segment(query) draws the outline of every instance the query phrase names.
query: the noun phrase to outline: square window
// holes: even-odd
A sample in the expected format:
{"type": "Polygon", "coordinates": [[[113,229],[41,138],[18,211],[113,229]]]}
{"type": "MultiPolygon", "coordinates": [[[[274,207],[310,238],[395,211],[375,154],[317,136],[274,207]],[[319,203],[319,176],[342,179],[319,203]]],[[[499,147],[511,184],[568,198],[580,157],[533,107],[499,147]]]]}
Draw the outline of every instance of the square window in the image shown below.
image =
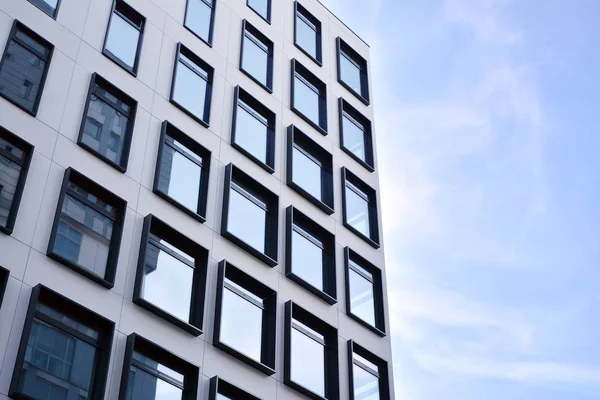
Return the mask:
{"type": "Polygon", "coordinates": [[[43,12],[52,18],[56,19],[61,0],[27,0],[34,5],[43,12]]]}
{"type": "Polygon", "coordinates": [[[213,345],[240,360],[268,375],[273,375],[275,371],[276,316],[277,300],[276,292],[224,260],[219,263],[219,270],[216,303],[216,312],[213,339],[213,345]]]}
{"type": "Polygon", "coordinates": [[[171,399],[196,399],[198,387],[199,368],[170,353],[165,349],[135,333],[128,335],[122,373],[119,400],[148,400],[171,399]]]}
{"type": "Polygon", "coordinates": [[[9,391],[10,398],[45,399],[67,399],[67,393],[76,394],[77,399],[103,400],[107,378],[114,328],[114,323],[53,291],[41,285],[36,285],[31,292],[31,296],[9,391]]]}
{"type": "Polygon", "coordinates": [[[182,111],[205,127],[209,126],[210,109],[213,77],[214,69],[180,43],[178,45],[170,96],[170,101],[182,111]]]}
{"type": "Polygon", "coordinates": [[[13,230],[26,180],[30,163],[33,153],[34,147],[9,131],[0,126],[0,231],[10,235],[13,230]]]}
{"type": "Polygon", "coordinates": [[[217,2],[213,0],[187,0],[184,26],[196,36],[208,45],[212,47],[213,31],[215,14],[215,10],[217,2]]]}
{"type": "Polygon", "coordinates": [[[162,125],[161,137],[159,146],[157,163],[155,172],[153,192],[199,221],[205,223],[211,156],[211,152],[199,144],[167,121],[164,121],[162,125]]]}
{"type": "Polygon", "coordinates": [[[334,235],[300,212],[292,206],[288,206],[286,213],[287,226],[286,235],[286,265],[285,272],[286,276],[328,303],[333,305],[337,303],[335,251],[335,239],[334,235]]]}
{"type": "Polygon", "coordinates": [[[232,146],[270,173],[274,173],[275,161],[275,133],[276,115],[257,100],[240,87],[236,86],[234,96],[234,101],[231,143],[232,146]]]}
{"type": "Polygon", "coordinates": [[[10,273],[8,270],[0,266],[0,308],[1,308],[4,295],[7,285],[10,273]]]}
{"type": "Polygon", "coordinates": [[[374,172],[374,164],[373,145],[371,127],[371,122],[347,102],[340,97],[339,102],[340,136],[340,145],[343,151],[349,155],[361,165],[371,172],[374,172]]]}
{"type": "Polygon", "coordinates": [[[256,13],[268,23],[271,24],[271,0],[247,0],[247,5],[256,13]]]}
{"type": "Polygon", "coordinates": [[[220,234],[260,260],[272,267],[277,266],[278,218],[278,196],[270,191],[232,164],[226,167],[225,176],[222,217],[220,234]]]}
{"type": "Polygon", "coordinates": [[[52,44],[28,28],[15,19],[0,64],[0,96],[30,114],[36,117],[54,48],[52,44]]]}
{"type": "Polygon", "coordinates": [[[103,54],[136,77],[138,66],[142,43],[145,23],[145,18],[128,4],[121,0],[114,0],[112,10],[107,28],[103,50],[103,54]]]}
{"type": "Polygon", "coordinates": [[[365,399],[380,400],[390,400],[388,370],[387,362],[369,352],[365,348],[350,340],[348,344],[349,378],[349,390],[351,400],[361,400],[365,399]]]}
{"type": "Polygon", "coordinates": [[[349,229],[371,245],[376,248],[380,248],[379,239],[379,229],[376,194],[375,190],[373,189],[344,167],[343,166],[342,172],[343,216],[343,224],[349,229]]]}
{"type": "Polygon", "coordinates": [[[296,60],[292,59],[292,66],[291,110],[298,115],[316,129],[323,135],[327,135],[327,106],[326,85],[307,69],[296,60]]]}
{"type": "Polygon", "coordinates": [[[296,390],[309,398],[317,400],[334,400],[339,399],[338,348],[338,341],[337,330],[302,308],[290,300],[285,305],[285,334],[284,357],[284,384],[296,390]]]}
{"type": "Polygon", "coordinates": [[[361,56],[339,37],[336,40],[337,46],[338,82],[352,93],[366,105],[370,105],[367,67],[367,61],[361,56]]]}
{"type": "Polygon", "coordinates": [[[252,395],[244,391],[221,379],[217,375],[210,379],[209,400],[226,400],[230,399],[243,400],[260,400],[259,398],[252,395]]]}
{"type": "Polygon", "coordinates": [[[127,202],[100,186],[72,168],[68,168],[65,173],[48,247],[47,255],[53,259],[107,288],[113,288],[125,214],[127,202]]]}
{"type": "Polygon", "coordinates": [[[257,29],[244,19],[242,27],[242,39],[240,61],[240,70],[258,84],[270,93],[272,93],[273,85],[273,52],[274,44],[264,35],[257,29]]]}
{"type": "Polygon", "coordinates": [[[320,66],[322,66],[322,51],[321,28],[321,22],[309,12],[309,11],[296,1],[295,6],[294,45],[320,66]]]}
{"type": "Polygon", "coordinates": [[[91,78],[89,91],[78,138],[78,144],[102,160],[121,172],[126,172],[137,108],[137,102],[98,74],[94,73],[91,78]]]}
{"type": "Polygon", "coordinates": [[[145,217],[143,229],[133,298],[133,302],[195,336],[199,336],[202,332],[208,251],[172,228],[151,214],[145,217]]]}
{"type": "Polygon", "coordinates": [[[324,149],[293,125],[288,127],[287,158],[287,185],[300,194],[323,211],[329,215],[334,214],[334,196],[332,162],[332,155],[324,149]]]}

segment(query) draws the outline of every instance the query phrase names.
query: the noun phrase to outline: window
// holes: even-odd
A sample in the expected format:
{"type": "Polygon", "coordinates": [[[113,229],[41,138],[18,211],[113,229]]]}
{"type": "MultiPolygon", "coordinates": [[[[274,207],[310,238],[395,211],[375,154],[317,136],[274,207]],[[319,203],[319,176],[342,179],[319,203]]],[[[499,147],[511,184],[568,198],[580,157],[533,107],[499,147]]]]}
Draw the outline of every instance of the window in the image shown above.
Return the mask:
{"type": "Polygon", "coordinates": [[[272,267],[277,266],[278,218],[278,196],[271,192],[231,163],[226,167],[221,228],[221,235],[262,261],[272,267]]]}
{"type": "Polygon", "coordinates": [[[10,274],[8,270],[0,266],[0,309],[1,307],[5,291],[7,286],[8,280],[10,274]]]}
{"type": "Polygon", "coordinates": [[[287,160],[287,185],[293,189],[330,216],[334,211],[334,196],[332,166],[332,156],[324,149],[294,126],[292,125],[288,127],[287,160]]]}
{"type": "Polygon", "coordinates": [[[119,400],[148,400],[171,399],[197,399],[199,368],[170,353],[166,350],[135,333],[128,335],[122,373],[119,400]]]}
{"type": "Polygon", "coordinates": [[[215,70],[180,43],[179,42],[178,46],[170,97],[170,101],[178,108],[205,127],[209,126],[210,107],[212,90],[213,74],[215,70]]]}
{"type": "Polygon", "coordinates": [[[216,4],[217,2],[213,0],[187,0],[185,19],[184,26],[200,39],[208,45],[212,46],[214,20],[216,4]]]}
{"type": "Polygon", "coordinates": [[[0,231],[10,235],[13,231],[30,163],[33,153],[33,146],[7,130],[0,126],[0,231]]]}
{"type": "Polygon", "coordinates": [[[373,147],[371,127],[371,122],[348,103],[340,97],[339,102],[340,132],[340,145],[343,151],[349,155],[361,165],[371,172],[374,172],[374,164],[373,147]]]}
{"type": "Polygon", "coordinates": [[[244,19],[242,30],[242,38],[240,62],[240,70],[270,93],[272,93],[273,85],[273,42],[271,41],[257,29],[244,19]]]}
{"type": "Polygon", "coordinates": [[[388,373],[388,366],[386,362],[368,351],[364,348],[351,340],[348,343],[349,377],[350,400],[390,400],[388,373]]]}
{"type": "Polygon", "coordinates": [[[322,65],[322,52],[321,29],[321,22],[317,19],[305,8],[296,1],[295,4],[295,20],[294,45],[320,66],[322,65]]]}
{"type": "Polygon", "coordinates": [[[382,337],[386,335],[385,330],[385,322],[383,300],[383,287],[381,270],[369,262],[347,247],[344,249],[345,255],[346,287],[346,311],[347,315],[376,333],[382,337]]]}
{"type": "Polygon", "coordinates": [[[53,52],[54,46],[20,22],[15,19],[0,64],[0,95],[7,100],[31,115],[36,116],[53,52]]]}
{"type": "Polygon", "coordinates": [[[10,398],[45,399],[81,399],[98,400],[103,399],[107,377],[114,329],[114,323],[53,291],[41,285],[37,285],[32,290],[28,309],[9,392],[10,398]]]}
{"type": "Polygon", "coordinates": [[[349,229],[374,247],[379,249],[379,232],[376,194],[375,190],[370,187],[343,166],[342,171],[343,203],[344,213],[343,224],[349,229]]]}
{"type": "Polygon", "coordinates": [[[216,312],[213,339],[213,345],[240,360],[268,375],[273,375],[275,371],[275,350],[277,297],[276,292],[224,260],[219,263],[219,270],[216,303],[216,312]]]}
{"type": "Polygon", "coordinates": [[[206,149],[167,121],[163,121],[153,188],[156,194],[199,221],[205,223],[211,156],[211,152],[206,149]]]}
{"type": "Polygon", "coordinates": [[[339,399],[338,353],[338,341],[337,330],[319,319],[290,300],[285,305],[284,384],[298,391],[311,399],[322,400],[326,399],[333,400],[339,399]]]}
{"type": "Polygon", "coordinates": [[[345,42],[339,36],[336,41],[337,48],[338,82],[352,93],[366,105],[369,105],[369,92],[367,68],[367,61],[355,51],[345,42]]]}
{"type": "Polygon", "coordinates": [[[52,18],[56,19],[61,0],[27,0],[32,4],[52,18]]]}
{"type": "Polygon", "coordinates": [[[270,24],[271,22],[271,0],[247,0],[247,5],[263,19],[270,24]]]}
{"type": "Polygon", "coordinates": [[[135,76],[137,74],[139,58],[141,50],[145,20],[145,18],[134,9],[122,0],[114,0],[112,11],[109,21],[105,38],[103,53],[113,61],[126,70],[135,76]]]}
{"type": "Polygon", "coordinates": [[[232,146],[270,173],[274,173],[275,161],[275,129],[276,117],[274,113],[260,103],[253,97],[237,85],[234,95],[234,105],[231,142],[232,146]]]}
{"type": "Polygon", "coordinates": [[[127,167],[137,108],[137,102],[98,74],[94,73],[91,78],[90,87],[78,138],[78,144],[102,160],[121,172],[125,172],[127,167]]]}
{"type": "Polygon", "coordinates": [[[260,400],[259,398],[252,395],[240,389],[225,381],[217,376],[214,376],[210,381],[209,400],[231,400],[235,399],[246,400],[260,400]]]}
{"type": "Polygon", "coordinates": [[[199,336],[202,332],[208,251],[172,228],[151,214],[145,217],[143,229],[133,298],[133,302],[193,335],[199,336]]]}
{"type": "Polygon", "coordinates": [[[65,173],[48,247],[47,255],[53,259],[107,288],[113,288],[117,264],[123,224],[127,203],[123,200],[73,169],[68,167],[65,173]]]}
{"type": "Polygon", "coordinates": [[[327,135],[327,110],[326,87],[325,83],[321,81],[307,69],[294,59],[292,62],[292,78],[291,105],[292,111],[298,115],[316,129],[323,135],[327,135]]]}

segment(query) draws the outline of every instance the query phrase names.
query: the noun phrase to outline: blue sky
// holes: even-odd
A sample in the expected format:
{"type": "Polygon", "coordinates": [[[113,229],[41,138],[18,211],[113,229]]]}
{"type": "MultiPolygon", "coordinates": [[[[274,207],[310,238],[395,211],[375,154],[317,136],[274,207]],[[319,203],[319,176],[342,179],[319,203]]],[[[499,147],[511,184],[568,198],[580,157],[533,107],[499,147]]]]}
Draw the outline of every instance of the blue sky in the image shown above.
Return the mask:
{"type": "Polygon", "coordinates": [[[600,24],[600,0],[323,0],[324,4],[371,44],[377,131],[394,355],[396,398],[411,400],[493,400],[497,399],[574,400],[600,399],[600,78],[600,24]]]}

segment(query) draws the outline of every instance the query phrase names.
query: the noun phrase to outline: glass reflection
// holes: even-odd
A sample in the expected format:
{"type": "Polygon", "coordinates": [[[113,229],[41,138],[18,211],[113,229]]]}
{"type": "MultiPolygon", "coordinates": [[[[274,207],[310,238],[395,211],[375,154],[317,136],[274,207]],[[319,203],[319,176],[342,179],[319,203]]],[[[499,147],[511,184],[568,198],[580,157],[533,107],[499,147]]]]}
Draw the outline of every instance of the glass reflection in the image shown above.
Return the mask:
{"type": "MultiPolygon", "coordinates": [[[[161,191],[179,203],[195,213],[197,213],[199,204],[200,194],[202,189],[201,182],[202,169],[200,165],[192,161],[169,145],[168,141],[164,147],[161,163],[159,181],[158,186],[161,191]]],[[[201,164],[202,158],[195,157],[201,164]]],[[[178,147],[183,147],[180,143],[175,142],[178,147]]]]}
{"type": "Polygon", "coordinates": [[[187,0],[187,10],[185,20],[185,25],[197,35],[204,40],[208,42],[210,38],[211,21],[212,13],[211,0],[187,0]]]}
{"type": "Polygon", "coordinates": [[[346,215],[347,223],[365,236],[370,237],[369,214],[369,203],[365,198],[357,193],[358,189],[346,186],[346,215]]]}
{"type": "Polygon", "coordinates": [[[340,58],[340,72],[342,81],[359,94],[361,94],[361,74],[360,67],[345,54],[341,51],[340,58]]]}
{"type": "Polygon", "coordinates": [[[353,363],[353,378],[354,400],[380,400],[379,389],[379,379],[374,375],[353,363]]]}
{"type": "Polygon", "coordinates": [[[237,191],[233,185],[230,193],[228,223],[227,230],[232,234],[246,243],[255,249],[263,253],[265,252],[266,234],[266,220],[267,214],[266,209],[259,206],[237,191]]]}
{"type": "Polygon", "coordinates": [[[344,113],[343,120],[343,146],[349,150],[360,159],[366,162],[365,141],[365,137],[364,128],[360,126],[356,123],[350,120],[348,116],[344,113]]]}
{"type": "Polygon", "coordinates": [[[317,58],[317,34],[316,29],[313,24],[309,22],[303,17],[298,13],[296,17],[296,42],[298,46],[299,46],[315,59],[317,58]]]}
{"type": "Polygon", "coordinates": [[[260,161],[267,164],[268,132],[268,123],[267,119],[261,116],[250,108],[247,104],[240,102],[237,109],[236,120],[235,143],[245,150],[260,161]]]}
{"type": "MultiPolygon", "coordinates": [[[[362,276],[353,269],[355,268],[362,269],[351,261],[352,268],[349,269],[349,276],[350,296],[351,312],[355,315],[371,325],[375,327],[375,315],[374,292],[373,283],[362,276]]],[[[369,273],[363,270],[365,274],[371,275],[369,273]]]]}
{"type": "Polygon", "coordinates": [[[125,64],[131,69],[134,67],[140,33],[138,29],[133,26],[117,13],[113,13],[111,22],[106,41],[106,49],[113,55],[125,64]]]}
{"type": "Polygon", "coordinates": [[[319,94],[302,79],[300,79],[296,74],[294,89],[294,107],[310,120],[314,123],[318,125],[320,121],[319,114],[320,116],[319,107],[319,94]]]}
{"type": "Polygon", "coordinates": [[[129,400],[181,400],[183,397],[183,390],[137,367],[133,366],[130,372],[128,384],[127,394],[126,398],[129,400]]]}
{"type": "Polygon", "coordinates": [[[0,226],[6,227],[8,219],[13,203],[14,197],[20,176],[22,167],[14,159],[7,157],[9,155],[20,160],[24,157],[24,152],[3,139],[0,137],[0,226]]]}
{"type": "Polygon", "coordinates": [[[181,56],[186,62],[179,61],[174,86],[173,99],[188,111],[203,121],[205,118],[205,103],[207,87],[206,72],[201,70],[195,66],[193,66],[191,61],[181,56]]]}
{"type": "Polygon", "coordinates": [[[291,340],[291,379],[295,382],[315,393],[321,396],[325,397],[325,351],[324,346],[296,329],[292,329],[291,340]]]}
{"type": "Polygon", "coordinates": [[[254,10],[265,19],[269,20],[268,11],[268,6],[269,0],[248,0],[247,4],[250,7],[254,10]]]}
{"type": "Polygon", "coordinates": [[[319,290],[324,290],[323,285],[323,250],[314,243],[301,234],[296,231],[297,227],[294,227],[292,234],[292,272],[319,290]]]}
{"type": "Polygon", "coordinates": [[[29,0],[30,2],[39,8],[44,12],[53,18],[56,11],[56,7],[58,6],[58,1],[60,0],[29,0]]]}
{"type": "Polygon", "coordinates": [[[268,48],[249,32],[245,31],[242,59],[242,68],[253,77],[261,83],[266,86],[268,85],[268,48]]]}
{"type": "Polygon", "coordinates": [[[292,171],[293,173],[293,182],[300,186],[303,189],[318,200],[322,200],[322,173],[321,166],[308,156],[302,151],[295,147],[293,147],[293,157],[292,155],[293,165],[292,171]]]}

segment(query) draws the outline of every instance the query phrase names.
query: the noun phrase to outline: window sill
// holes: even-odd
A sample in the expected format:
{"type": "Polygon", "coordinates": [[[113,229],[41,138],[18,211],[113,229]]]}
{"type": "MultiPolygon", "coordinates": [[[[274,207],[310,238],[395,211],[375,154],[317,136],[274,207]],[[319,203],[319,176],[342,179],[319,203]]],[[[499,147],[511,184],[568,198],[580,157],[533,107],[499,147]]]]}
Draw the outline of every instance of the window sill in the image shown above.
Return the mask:
{"type": "Polygon", "coordinates": [[[231,146],[251,160],[270,174],[272,174],[275,172],[274,168],[266,164],[251,154],[246,150],[233,141],[231,144],[231,146]]]}
{"type": "Polygon", "coordinates": [[[173,198],[162,192],[155,187],[153,189],[153,193],[160,197],[169,203],[173,206],[201,223],[207,222],[205,216],[196,213],[184,206],[173,198]]]}
{"type": "Polygon", "coordinates": [[[79,137],[77,143],[78,145],[90,153],[94,156],[122,173],[125,173],[127,169],[127,165],[123,166],[111,160],[100,154],[95,150],[86,144],[81,141],[81,138],[83,134],[83,129],[82,129],[79,137]]]}
{"type": "Polygon", "coordinates": [[[338,83],[346,89],[362,102],[364,105],[369,106],[370,102],[368,98],[363,97],[362,94],[358,93],[342,80],[343,79],[338,78],[338,83]]]}
{"type": "Polygon", "coordinates": [[[289,387],[299,392],[305,396],[311,399],[316,400],[328,400],[328,399],[317,394],[288,378],[284,379],[284,384],[289,387]]]}
{"type": "MultiPolygon", "coordinates": [[[[197,38],[203,42],[206,45],[211,48],[214,46],[212,44],[210,40],[211,39],[207,40],[205,39],[200,36],[185,24],[185,21],[184,23],[184,27],[197,38]]],[[[212,27],[211,25],[211,29],[212,31],[212,27]]]]}
{"type": "Polygon", "coordinates": [[[347,223],[344,217],[344,221],[343,224],[345,227],[365,241],[373,247],[377,249],[381,248],[380,247],[380,244],[372,239],[366,236],[362,233],[347,223]]]}
{"type": "Polygon", "coordinates": [[[323,66],[322,61],[314,57],[300,46],[295,42],[294,43],[295,47],[301,51],[304,54],[311,60],[315,63],[320,67],[322,67],[323,66]]]}
{"type": "MultiPolygon", "coordinates": [[[[99,284],[107,289],[112,289],[114,286],[114,282],[109,281],[90,271],[72,262],[61,256],[49,249],[46,255],[50,258],[57,262],[74,271],[99,284]]],[[[107,266],[107,270],[111,267],[107,266]]]]}
{"type": "Polygon", "coordinates": [[[363,160],[361,159],[353,153],[348,149],[342,145],[341,148],[348,155],[371,173],[375,171],[374,166],[370,165],[363,160]]]}
{"type": "Polygon", "coordinates": [[[356,322],[362,325],[376,334],[381,337],[385,337],[386,335],[385,331],[382,330],[368,323],[357,316],[350,311],[345,312],[347,313],[345,314],[356,322]]]}
{"type": "Polygon", "coordinates": [[[307,200],[327,214],[331,215],[335,212],[333,208],[327,204],[319,200],[310,194],[296,183],[292,181],[288,181],[287,184],[288,186],[302,196],[307,200]]]}
{"type": "Polygon", "coordinates": [[[331,305],[335,305],[337,303],[337,299],[333,296],[327,293],[316,288],[312,285],[307,282],[303,279],[295,274],[287,271],[288,269],[286,265],[286,277],[288,278],[305,289],[309,291],[318,297],[322,300],[331,305]]]}
{"type": "Polygon", "coordinates": [[[277,266],[278,262],[276,258],[277,257],[273,258],[255,249],[242,240],[236,236],[225,230],[221,231],[221,235],[261,261],[267,264],[268,266],[273,267],[277,266]]]}
{"type": "Polygon", "coordinates": [[[253,76],[248,72],[240,65],[240,71],[258,85],[270,94],[274,93],[273,92],[272,88],[268,87],[268,86],[261,82],[253,76]]]}
{"type": "Polygon", "coordinates": [[[134,295],[133,302],[134,303],[148,311],[165,320],[196,337],[200,336],[203,333],[201,329],[182,320],[176,317],[151,303],[142,298],[138,296],[134,295]]]}
{"type": "MultiPolygon", "coordinates": [[[[132,69],[130,68],[124,63],[111,53],[110,52],[110,51],[106,49],[107,48],[103,49],[102,54],[112,61],[132,76],[137,77],[137,70],[135,67],[132,69]]],[[[136,55],[136,65],[138,60],[136,55]]]]}
{"type": "Polygon", "coordinates": [[[271,376],[275,374],[275,369],[271,367],[257,361],[223,343],[216,339],[216,334],[213,341],[213,346],[219,349],[233,357],[243,362],[267,375],[271,376]]]}
{"type": "MultiPolygon", "coordinates": [[[[209,127],[209,122],[205,121],[188,110],[180,104],[175,100],[174,100],[171,95],[170,102],[173,105],[188,116],[197,122],[204,127],[207,128],[209,127]]],[[[209,110],[209,114],[210,116],[210,112],[209,110]]]]}
{"type": "Polygon", "coordinates": [[[327,129],[322,127],[316,123],[314,122],[300,111],[294,106],[292,104],[291,110],[306,122],[314,128],[320,133],[324,136],[327,136],[327,129]]]}
{"type": "Polygon", "coordinates": [[[253,8],[248,5],[248,9],[249,8],[264,21],[268,24],[271,25],[270,16],[268,17],[270,18],[266,18],[258,12],[253,8]]]}
{"type": "MultiPolygon", "coordinates": [[[[30,115],[34,117],[36,117],[38,109],[39,103],[39,102],[35,103],[34,106],[33,110],[28,109],[3,93],[0,92],[0,97],[4,98],[4,99],[20,109],[30,115]]],[[[40,96],[40,102],[41,100],[41,94],[40,96]]]]}

